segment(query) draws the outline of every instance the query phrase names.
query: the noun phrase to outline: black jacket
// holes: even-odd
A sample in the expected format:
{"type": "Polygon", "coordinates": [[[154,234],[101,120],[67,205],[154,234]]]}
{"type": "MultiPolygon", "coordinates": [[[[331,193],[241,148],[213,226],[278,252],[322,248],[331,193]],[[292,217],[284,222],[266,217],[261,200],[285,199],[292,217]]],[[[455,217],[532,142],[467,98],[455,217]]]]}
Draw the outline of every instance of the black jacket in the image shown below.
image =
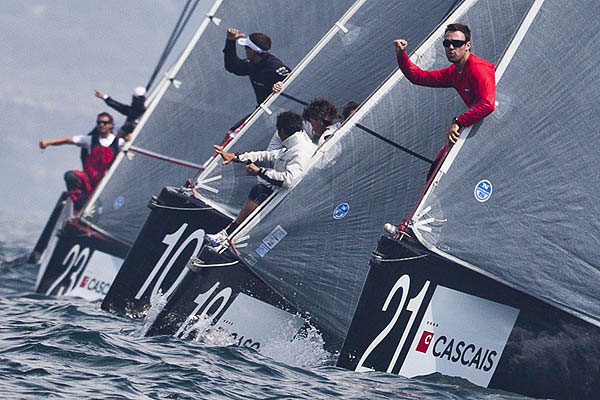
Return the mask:
{"type": "Polygon", "coordinates": [[[291,73],[290,69],[283,64],[278,58],[268,53],[261,55],[264,57],[257,65],[246,59],[243,60],[238,57],[236,51],[236,44],[235,40],[226,40],[226,44],[224,50],[224,64],[227,71],[239,76],[249,76],[250,80],[255,92],[256,98],[258,104],[262,103],[272,92],[272,87],[276,82],[281,81],[291,73]]]}

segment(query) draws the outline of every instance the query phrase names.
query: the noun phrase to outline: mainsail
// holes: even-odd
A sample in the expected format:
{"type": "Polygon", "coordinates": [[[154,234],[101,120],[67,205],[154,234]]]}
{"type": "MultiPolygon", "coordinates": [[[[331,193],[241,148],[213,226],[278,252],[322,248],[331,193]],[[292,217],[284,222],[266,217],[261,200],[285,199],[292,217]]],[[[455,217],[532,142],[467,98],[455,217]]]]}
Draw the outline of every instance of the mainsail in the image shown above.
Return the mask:
{"type": "MultiPolygon", "coordinates": [[[[281,0],[250,0],[241,2],[232,0],[217,0],[177,63],[169,72],[169,79],[141,121],[135,139],[135,146],[159,154],[200,164],[212,156],[212,144],[221,142],[228,128],[255,108],[255,97],[247,78],[234,77],[223,68],[223,51],[227,27],[236,27],[246,33],[265,32],[273,39],[273,53],[292,68],[325,33],[333,21],[337,20],[350,5],[350,0],[309,1],[293,2],[281,0]]],[[[196,171],[139,154],[130,159],[121,155],[115,163],[105,186],[99,189],[83,215],[95,214],[95,217],[82,217],[97,228],[127,243],[132,243],[148,214],[147,203],[151,194],[158,193],[163,186],[170,184],[182,184],[196,171]]]]}
{"type": "Polygon", "coordinates": [[[514,53],[508,53],[503,61],[507,65],[497,87],[497,108],[493,114],[471,130],[466,139],[460,141],[442,167],[443,174],[421,203],[413,219],[415,231],[422,243],[431,250],[493,278],[580,316],[589,316],[592,323],[600,325],[600,266],[600,223],[596,220],[600,182],[597,166],[600,160],[597,149],[600,143],[597,133],[600,120],[596,104],[600,91],[600,68],[597,63],[600,6],[598,2],[581,0],[569,2],[569,12],[565,14],[564,3],[556,0],[544,0],[524,37],[518,37],[514,53]]]}
{"type": "MultiPolygon", "coordinates": [[[[392,0],[374,1],[358,0],[335,25],[310,54],[316,60],[305,60],[301,73],[292,75],[286,82],[283,96],[278,96],[265,103],[265,108],[259,111],[231,145],[229,151],[240,152],[265,148],[275,131],[275,118],[278,112],[291,109],[301,113],[303,106],[298,100],[308,103],[317,97],[325,97],[337,105],[339,110],[349,101],[363,102],[396,67],[390,57],[392,42],[400,32],[415,45],[424,39],[459,1],[451,2],[442,0],[420,1],[413,0],[400,2],[392,0]]],[[[222,166],[220,157],[212,162],[198,178],[198,192],[204,201],[232,217],[238,213],[251,188],[257,181],[247,178],[243,166],[222,166]]]]}
{"type": "MultiPolygon", "coordinates": [[[[241,255],[259,276],[278,290],[298,308],[309,311],[317,325],[341,338],[345,337],[366,275],[369,255],[376,244],[384,223],[409,212],[425,183],[426,174],[430,164],[368,133],[375,132],[427,159],[432,159],[444,142],[444,136],[452,118],[464,109],[464,105],[453,89],[432,89],[411,85],[398,70],[374,93],[340,131],[323,146],[303,180],[272,210],[249,232],[248,248],[240,249],[241,255]]],[[[464,1],[412,56],[413,61],[425,69],[437,69],[448,65],[441,42],[446,23],[465,22],[471,27],[474,53],[494,63],[498,61],[531,4],[532,0],[517,0],[501,2],[490,0],[464,1]]],[[[383,62],[396,66],[391,39],[386,46],[383,62]]],[[[394,26],[393,38],[407,36],[401,26],[394,26]]],[[[419,41],[409,40],[409,48],[416,49],[419,41]]],[[[378,19],[388,17],[384,12],[378,19]]]]}

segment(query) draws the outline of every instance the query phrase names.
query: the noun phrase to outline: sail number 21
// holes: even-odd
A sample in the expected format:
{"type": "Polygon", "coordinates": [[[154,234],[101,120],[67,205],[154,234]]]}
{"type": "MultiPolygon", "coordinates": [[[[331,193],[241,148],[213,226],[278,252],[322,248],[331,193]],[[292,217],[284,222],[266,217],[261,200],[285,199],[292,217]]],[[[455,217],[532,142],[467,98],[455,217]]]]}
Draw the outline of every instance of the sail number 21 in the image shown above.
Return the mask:
{"type": "MultiPolygon", "coordinates": [[[[410,286],[410,276],[405,274],[399,278],[390,291],[382,308],[382,312],[387,312],[390,303],[398,290],[402,289],[401,300],[392,318],[385,328],[379,333],[366,349],[359,361],[355,369],[357,371],[368,371],[372,368],[364,367],[364,363],[376,347],[381,343],[394,327],[398,320],[403,310],[407,299],[410,286]]],[[[408,322],[404,330],[391,360],[387,368],[387,372],[391,373],[395,366],[420,308],[430,283],[431,282],[427,280],[417,296],[409,300],[406,308],[411,314],[408,322]]]]}

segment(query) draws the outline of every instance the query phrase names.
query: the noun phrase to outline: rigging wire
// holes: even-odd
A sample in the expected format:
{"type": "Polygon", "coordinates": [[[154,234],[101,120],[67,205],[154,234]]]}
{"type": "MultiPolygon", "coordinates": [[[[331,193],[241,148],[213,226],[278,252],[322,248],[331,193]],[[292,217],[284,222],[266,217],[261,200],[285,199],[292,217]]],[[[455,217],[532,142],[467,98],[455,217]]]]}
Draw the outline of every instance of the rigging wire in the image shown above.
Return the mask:
{"type": "MultiPolygon", "coordinates": [[[[387,138],[368,128],[361,124],[356,123],[355,126],[369,134],[402,151],[424,161],[428,163],[433,164],[433,160],[430,159],[401,145],[387,138]]],[[[282,96],[293,101],[305,106],[307,106],[309,103],[288,94],[284,93],[278,93],[282,96]]]]}
{"type": "Polygon", "coordinates": [[[130,151],[139,154],[152,158],[182,166],[202,171],[202,170],[206,170],[204,166],[179,159],[160,154],[149,150],[134,146],[130,146],[127,150],[123,150],[126,155],[130,151]]]}
{"type": "Polygon", "coordinates": [[[146,87],[146,90],[149,91],[155,79],[165,62],[188,22],[191,16],[194,12],[200,0],[196,0],[190,10],[190,5],[193,0],[188,0],[185,5],[182,11],[165,47],[146,87]]]}

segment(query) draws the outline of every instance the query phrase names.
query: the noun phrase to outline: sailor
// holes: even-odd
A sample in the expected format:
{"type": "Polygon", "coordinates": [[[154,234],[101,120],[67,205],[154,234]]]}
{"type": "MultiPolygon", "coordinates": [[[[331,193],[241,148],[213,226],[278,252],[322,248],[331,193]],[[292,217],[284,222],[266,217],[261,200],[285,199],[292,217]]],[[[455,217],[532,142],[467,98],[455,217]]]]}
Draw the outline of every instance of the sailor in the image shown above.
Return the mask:
{"type": "Polygon", "coordinates": [[[96,89],[95,92],[95,96],[104,100],[106,104],[120,113],[126,116],[126,121],[120,129],[119,136],[123,137],[131,134],[136,125],[146,109],[145,103],[146,101],[146,89],[143,87],[135,87],[132,97],[131,104],[129,105],[124,104],[116,100],[96,89]]]}
{"type": "Polygon", "coordinates": [[[217,153],[223,157],[223,166],[232,162],[245,163],[247,176],[258,176],[266,183],[259,183],[253,187],[240,212],[234,221],[225,229],[215,234],[207,234],[206,238],[212,246],[216,246],[224,242],[233,231],[275,190],[282,188],[288,189],[294,185],[306,170],[309,162],[316,148],[303,130],[302,118],[297,114],[291,111],[281,112],[277,117],[277,131],[284,148],[268,151],[260,151],[235,154],[224,151],[222,146],[214,145],[217,153]]]}
{"type": "Polygon", "coordinates": [[[344,107],[342,113],[340,124],[341,125],[349,118],[353,115],[356,110],[360,105],[358,102],[354,101],[349,101],[344,107]]]}
{"type": "MultiPolygon", "coordinates": [[[[283,64],[283,62],[269,52],[271,48],[271,41],[270,37],[263,33],[252,33],[248,37],[234,28],[229,28],[227,32],[225,48],[224,49],[224,64],[227,71],[239,76],[249,76],[252,85],[256,96],[257,105],[261,104],[273,91],[273,87],[277,82],[281,81],[290,74],[290,69],[283,64]],[[237,56],[236,49],[236,40],[239,45],[244,46],[247,58],[242,60],[237,56]]],[[[240,128],[249,116],[249,114],[239,121],[229,130],[223,145],[231,139],[230,134],[235,134],[240,128]]]]}
{"type": "Polygon", "coordinates": [[[146,110],[145,104],[146,98],[146,89],[143,87],[135,87],[132,97],[131,104],[129,105],[124,104],[116,100],[96,89],[95,92],[95,96],[104,100],[106,104],[127,117],[126,122],[136,123],[146,110]]]}
{"type": "Polygon", "coordinates": [[[444,69],[432,71],[424,71],[411,62],[406,52],[407,41],[403,39],[395,40],[394,45],[398,64],[404,75],[413,83],[419,85],[433,87],[455,88],[469,109],[465,112],[453,118],[447,133],[446,144],[436,156],[428,174],[428,179],[437,168],[449,148],[450,143],[454,144],[460,136],[461,130],[478,122],[494,111],[496,90],[494,66],[487,61],[471,53],[471,34],[468,26],[460,23],[447,25],[443,42],[447,58],[452,64],[444,69]]]}
{"type": "MultiPolygon", "coordinates": [[[[316,146],[321,146],[328,139],[333,136],[334,132],[341,126],[341,122],[334,123],[334,120],[338,118],[337,108],[330,100],[323,98],[317,98],[307,105],[304,109],[302,114],[304,131],[316,146]]],[[[282,148],[282,143],[279,135],[275,132],[266,150],[272,150],[282,148]]]]}
{"type": "Polygon", "coordinates": [[[73,201],[75,210],[81,209],[89,196],[98,184],[111,164],[119,150],[127,140],[116,136],[112,133],[113,125],[113,118],[108,112],[102,112],[97,117],[97,129],[98,135],[82,135],[70,137],[58,138],[39,142],[39,146],[42,150],[49,146],[56,146],[65,144],[76,145],[86,149],[89,153],[84,163],[83,171],[74,170],[66,172],[64,177],[70,197],[73,201]]]}
{"type": "Polygon", "coordinates": [[[332,136],[339,126],[333,122],[338,116],[337,108],[332,102],[324,98],[317,98],[304,108],[302,116],[304,120],[309,122],[308,130],[313,142],[319,146],[332,136]]]}

